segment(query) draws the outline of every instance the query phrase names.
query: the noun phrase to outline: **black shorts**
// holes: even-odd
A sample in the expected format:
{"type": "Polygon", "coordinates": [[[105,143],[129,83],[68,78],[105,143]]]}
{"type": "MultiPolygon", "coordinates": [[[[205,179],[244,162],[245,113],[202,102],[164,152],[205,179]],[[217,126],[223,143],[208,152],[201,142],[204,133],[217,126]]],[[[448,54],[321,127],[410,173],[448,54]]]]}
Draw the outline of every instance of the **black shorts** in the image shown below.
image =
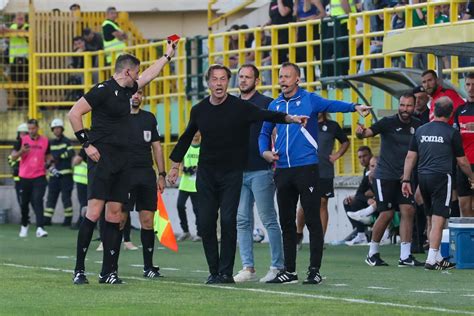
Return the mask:
{"type": "Polygon", "coordinates": [[[124,208],[124,210],[129,212],[134,210],[139,211],[145,210],[150,211],[156,211],[157,207],[157,183],[156,174],[153,168],[130,168],[130,185],[129,198],[124,208]]]}
{"type": "MultiPolygon", "coordinates": [[[[457,189],[458,196],[463,197],[467,196],[471,196],[474,192],[471,188],[469,180],[467,176],[458,167],[457,169],[457,173],[456,177],[457,189]]],[[[471,170],[473,170],[474,172],[474,166],[472,163],[471,165],[471,170]]]]}
{"type": "Polygon", "coordinates": [[[88,190],[87,194],[88,200],[92,199],[96,199],[115,202],[126,203],[128,199],[129,181],[128,152],[126,148],[115,146],[108,144],[94,144],[100,154],[100,158],[97,163],[88,158],[88,190]]]}
{"type": "Polygon", "coordinates": [[[320,178],[319,181],[319,190],[321,194],[321,198],[330,198],[334,197],[334,178],[320,178]]]}
{"type": "Polygon", "coordinates": [[[403,196],[401,189],[401,184],[400,180],[394,180],[374,179],[375,196],[377,204],[377,211],[381,212],[391,210],[395,210],[399,209],[398,206],[403,204],[414,205],[415,203],[413,195],[412,195],[407,198],[403,196]]]}
{"type": "Polygon", "coordinates": [[[431,174],[429,175],[419,175],[419,184],[420,190],[424,203],[425,212],[427,216],[437,215],[445,218],[449,218],[452,189],[452,177],[448,174],[431,174]]]}

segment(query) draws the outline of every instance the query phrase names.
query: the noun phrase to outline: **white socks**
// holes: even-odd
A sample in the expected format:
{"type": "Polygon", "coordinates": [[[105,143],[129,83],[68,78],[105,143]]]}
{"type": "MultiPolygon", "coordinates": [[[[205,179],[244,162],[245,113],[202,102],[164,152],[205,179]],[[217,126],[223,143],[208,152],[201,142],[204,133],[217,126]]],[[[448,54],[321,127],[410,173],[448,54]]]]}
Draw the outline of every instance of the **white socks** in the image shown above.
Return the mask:
{"type": "Polygon", "coordinates": [[[437,256],[441,257],[440,252],[438,249],[429,248],[428,256],[426,262],[427,263],[433,265],[438,261],[437,256]]]}
{"type": "Polygon", "coordinates": [[[358,211],[358,212],[360,215],[361,216],[369,216],[375,212],[375,207],[374,207],[371,205],[369,205],[369,206],[365,208],[358,211]]]}
{"type": "Polygon", "coordinates": [[[368,256],[371,257],[375,254],[378,253],[379,253],[379,244],[381,243],[377,242],[371,241],[370,245],[369,252],[368,256]]]}
{"type": "Polygon", "coordinates": [[[401,260],[405,260],[410,256],[411,252],[411,243],[409,242],[401,242],[400,249],[400,258],[401,260]]]}

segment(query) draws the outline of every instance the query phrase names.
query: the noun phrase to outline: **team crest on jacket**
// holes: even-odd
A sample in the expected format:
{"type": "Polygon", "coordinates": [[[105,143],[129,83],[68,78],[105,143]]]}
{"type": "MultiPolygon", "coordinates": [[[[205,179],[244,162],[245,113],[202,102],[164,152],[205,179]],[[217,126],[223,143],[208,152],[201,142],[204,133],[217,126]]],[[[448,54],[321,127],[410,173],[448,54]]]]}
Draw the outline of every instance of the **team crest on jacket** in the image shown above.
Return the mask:
{"type": "Polygon", "coordinates": [[[150,142],[151,140],[151,131],[145,131],[147,130],[143,131],[144,139],[145,142],[150,142]]]}

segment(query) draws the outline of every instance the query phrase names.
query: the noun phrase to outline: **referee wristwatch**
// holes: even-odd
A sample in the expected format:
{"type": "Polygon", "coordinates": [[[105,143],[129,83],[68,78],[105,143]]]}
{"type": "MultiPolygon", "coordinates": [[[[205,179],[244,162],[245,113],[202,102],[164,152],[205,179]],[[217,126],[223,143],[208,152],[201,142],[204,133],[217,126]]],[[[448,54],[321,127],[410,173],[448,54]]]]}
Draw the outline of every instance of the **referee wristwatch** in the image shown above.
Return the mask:
{"type": "Polygon", "coordinates": [[[89,147],[90,146],[90,142],[88,140],[86,141],[82,144],[82,147],[85,149],[89,147]]]}
{"type": "Polygon", "coordinates": [[[162,173],[161,171],[158,175],[158,176],[162,176],[162,177],[166,178],[167,174],[164,170],[162,173]]]}

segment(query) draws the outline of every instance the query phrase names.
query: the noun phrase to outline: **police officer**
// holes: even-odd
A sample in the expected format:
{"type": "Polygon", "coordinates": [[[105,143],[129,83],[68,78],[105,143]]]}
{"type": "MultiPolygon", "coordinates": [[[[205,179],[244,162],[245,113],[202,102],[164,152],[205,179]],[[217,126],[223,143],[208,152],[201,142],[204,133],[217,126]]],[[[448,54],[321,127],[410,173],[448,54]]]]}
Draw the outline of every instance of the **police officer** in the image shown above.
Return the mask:
{"type": "MultiPolygon", "coordinates": [[[[20,201],[21,196],[19,170],[19,165],[21,158],[17,160],[13,160],[11,153],[8,157],[8,162],[12,170],[12,174],[15,184],[15,189],[18,203],[21,205],[21,199],[20,201]]],[[[28,127],[26,123],[21,123],[17,128],[17,136],[16,140],[20,142],[20,139],[28,134],[28,127]]]]}
{"type": "Polygon", "coordinates": [[[64,136],[64,124],[62,120],[58,118],[52,120],[50,127],[55,137],[50,143],[51,154],[53,158],[54,164],[49,170],[49,176],[48,193],[45,211],[44,212],[44,221],[45,225],[51,225],[52,218],[54,213],[60,192],[63,204],[64,212],[64,219],[63,226],[71,226],[73,211],[71,197],[73,188],[72,165],[71,167],[72,159],[75,154],[70,140],[64,136]]]}
{"type": "Polygon", "coordinates": [[[381,135],[381,144],[380,155],[375,173],[375,192],[377,209],[380,213],[374,225],[369,251],[365,262],[370,266],[384,266],[389,265],[380,258],[379,245],[384,232],[394,216],[394,212],[398,205],[401,213],[400,232],[401,241],[399,267],[408,266],[419,266],[424,265],[411,255],[411,246],[414,216],[415,212],[413,196],[402,196],[401,191],[401,185],[400,180],[403,174],[403,162],[407,154],[410,141],[415,131],[422,124],[419,120],[413,117],[415,102],[414,94],[407,93],[400,96],[398,113],[392,116],[385,117],[367,129],[360,125],[356,130],[356,135],[359,139],[381,135]]]}
{"type": "Polygon", "coordinates": [[[450,127],[448,123],[453,113],[453,101],[447,97],[441,97],[434,103],[434,120],[418,129],[411,141],[409,150],[405,160],[402,191],[405,196],[412,195],[412,190],[410,177],[418,159],[418,174],[420,190],[424,201],[426,215],[431,217],[431,229],[429,233],[429,252],[425,265],[425,269],[432,270],[442,270],[454,268],[454,264],[443,258],[439,250],[442,234],[446,219],[449,218],[452,189],[452,173],[453,159],[455,158],[459,167],[468,178],[472,188],[474,180],[470,164],[465,155],[459,131],[450,127]]]}
{"type": "Polygon", "coordinates": [[[106,211],[103,244],[104,248],[102,270],[99,277],[99,283],[118,284],[123,283],[117,274],[118,256],[121,243],[121,236],[119,225],[121,221],[123,204],[128,201],[129,185],[128,154],[130,122],[130,100],[137,91],[158,76],[165,64],[170,61],[175,49],[176,42],[169,42],[164,56],[160,58],[139,76],[140,62],[136,57],[128,54],[121,55],[117,58],[113,77],[96,85],[74,105],[68,115],[75,134],[88,156],[88,203],[87,212],[78,233],[76,266],[73,280],[75,285],[88,283],[85,273],[85,258],[92,236],[94,228],[105,206],[106,211]],[[90,132],[86,133],[82,121],[82,116],[90,111],[92,115],[92,124],[90,132]]]}
{"type": "Polygon", "coordinates": [[[139,212],[139,216],[141,227],[141,239],[143,251],[144,265],[143,276],[146,278],[156,278],[160,277],[159,267],[153,266],[153,258],[155,238],[153,226],[154,216],[157,206],[157,189],[162,193],[165,187],[165,179],[166,175],[162,148],[159,140],[160,136],[158,130],[156,118],[152,113],[139,109],[142,102],[143,92],[140,88],[132,97],[131,102],[131,114],[129,135],[130,151],[130,182],[129,199],[125,207],[126,212],[123,221],[125,221],[131,211],[135,210],[139,212]],[[158,177],[153,169],[153,157],[157,167],[158,177]]]}

